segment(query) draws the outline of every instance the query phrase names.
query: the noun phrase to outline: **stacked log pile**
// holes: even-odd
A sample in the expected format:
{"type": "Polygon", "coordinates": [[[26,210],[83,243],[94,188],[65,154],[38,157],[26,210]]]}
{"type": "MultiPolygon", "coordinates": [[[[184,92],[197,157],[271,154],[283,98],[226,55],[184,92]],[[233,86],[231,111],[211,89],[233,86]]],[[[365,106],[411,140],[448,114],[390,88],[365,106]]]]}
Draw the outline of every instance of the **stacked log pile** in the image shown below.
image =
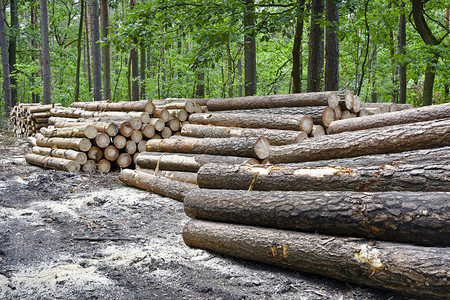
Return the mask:
{"type": "Polygon", "coordinates": [[[12,108],[11,113],[11,117],[12,129],[14,136],[19,137],[24,137],[33,135],[37,132],[42,128],[48,126],[48,120],[50,116],[50,110],[51,108],[60,106],[60,104],[47,105],[43,105],[38,103],[22,103],[12,108]]]}
{"type": "Polygon", "coordinates": [[[331,122],[329,130],[336,124],[344,130],[316,139],[309,139],[300,144],[272,147],[271,153],[263,165],[242,165],[206,164],[200,167],[197,177],[198,189],[189,192],[184,199],[185,212],[192,218],[184,227],[183,236],[186,245],[237,257],[275,265],[296,270],[397,292],[415,297],[447,298],[450,293],[448,266],[450,262],[450,124],[449,104],[398,112],[377,116],[331,122]],[[371,121],[381,118],[382,122],[371,121]]]}

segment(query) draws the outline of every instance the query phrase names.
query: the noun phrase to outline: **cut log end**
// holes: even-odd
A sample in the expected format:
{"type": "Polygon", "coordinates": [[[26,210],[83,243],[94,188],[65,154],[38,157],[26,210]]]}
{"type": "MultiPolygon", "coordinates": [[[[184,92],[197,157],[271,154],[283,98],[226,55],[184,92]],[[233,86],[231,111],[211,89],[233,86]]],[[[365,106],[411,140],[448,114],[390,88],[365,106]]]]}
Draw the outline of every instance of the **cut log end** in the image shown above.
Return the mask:
{"type": "Polygon", "coordinates": [[[312,118],[309,116],[304,116],[301,121],[300,124],[300,130],[306,133],[306,134],[310,134],[313,128],[314,123],[312,118]]]}
{"type": "Polygon", "coordinates": [[[94,160],[88,160],[87,162],[83,164],[82,169],[83,172],[91,173],[96,171],[96,164],[94,160]]]}
{"type": "Polygon", "coordinates": [[[117,159],[117,163],[120,168],[125,168],[131,165],[132,161],[132,157],[127,153],[121,153],[117,159]]]}
{"type": "Polygon", "coordinates": [[[101,159],[103,160],[100,160],[97,166],[97,171],[101,173],[107,173],[109,172],[111,168],[111,164],[109,160],[105,159],[101,159]]]}
{"type": "Polygon", "coordinates": [[[255,155],[260,159],[264,159],[268,157],[270,152],[270,144],[266,137],[261,137],[259,138],[258,138],[255,144],[254,149],[255,155]]]}
{"type": "Polygon", "coordinates": [[[90,140],[86,138],[83,138],[79,143],[79,150],[85,152],[89,151],[89,150],[92,146],[92,144],[90,140]]]}

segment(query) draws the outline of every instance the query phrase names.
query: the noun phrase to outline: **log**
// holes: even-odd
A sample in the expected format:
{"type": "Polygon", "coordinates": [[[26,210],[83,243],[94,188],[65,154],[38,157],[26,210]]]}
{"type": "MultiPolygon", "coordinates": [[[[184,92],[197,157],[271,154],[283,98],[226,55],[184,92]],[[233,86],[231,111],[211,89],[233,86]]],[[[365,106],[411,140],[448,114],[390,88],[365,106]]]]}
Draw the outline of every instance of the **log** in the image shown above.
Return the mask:
{"type": "Polygon", "coordinates": [[[159,118],[163,120],[165,122],[169,121],[170,117],[170,114],[168,110],[164,108],[160,109],[156,109],[153,114],[154,119],[155,118],[159,118]]]}
{"type": "Polygon", "coordinates": [[[233,137],[231,138],[212,138],[196,139],[192,138],[186,139],[170,139],[154,140],[152,139],[147,142],[146,149],[149,152],[173,152],[197,154],[209,154],[231,156],[253,157],[260,159],[264,159],[268,156],[270,149],[270,145],[266,138],[262,137],[256,138],[241,138],[233,137]]]}
{"type": "Polygon", "coordinates": [[[215,113],[206,113],[202,114],[191,114],[188,121],[192,124],[213,125],[219,126],[234,127],[259,128],[289,130],[302,131],[308,134],[312,131],[313,121],[311,117],[303,115],[288,115],[266,114],[253,114],[237,113],[233,114],[215,113]]]}
{"type": "Polygon", "coordinates": [[[154,126],[155,130],[161,131],[165,126],[165,122],[162,119],[158,118],[151,118],[149,122],[150,125],[154,126]]]}
{"type": "Polygon", "coordinates": [[[103,157],[103,150],[101,148],[97,147],[93,146],[95,147],[90,147],[92,148],[88,151],[88,155],[89,159],[95,162],[99,162],[103,157]]]}
{"type": "Polygon", "coordinates": [[[339,105],[340,106],[342,110],[349,110],[349,111],[353,108],[354,102],[354,96],[352,91],[348,90],[347,90],[342,93],[342,97],[340,98],[339,105]]]}
{"type": "Polygon", "coordinates": [[[164,139],[170,138],[172,135],[172,130],[168,127],[164,127],[160,132],[161,137],[164,139]]]}
{"type": "Polygon", "coordinates": [[[212,111],[230,110],[245,109],[270,108],[281,107],[290,107],[313,106],[325,106],[336,107],[338,104],[339,98],[336,92],[316,92],[312,93],[306,93],[262,96],[254,96],[218,99],[210,99],[207,103],[207,110],[212,111]]]}
{"type": "Polygon", "coordinates": [[[273,147],[270,154],[269,159],[271,163],[276,164],[285,162],[297,162],[350,157],[373,154],[379,154],[442,147],[450,145],[450,119],[444,119],[442,120],[414,123],[370,129],[363,131],[346,132],[322,137],[315,139],[309,139],[300,144],[295,144],[277,147],[273,147]]]}
{"type": "Polygon", "coordinates": [[[80,165],[72,160],[57,157],[45,156],[31,153],[24,156],[27,163],[45,168],[49,168],[71,172],[78,172],[80,169],[80,165]]]}
{"type": "Polygon", "coordinates": [[[166,126],[170,128],[173,132],[179,131],[181,127],[181,123],[179,119],[174,117],[170,117],[169,121],[167,123],[166,121],[166,126]]]}
{"type": "Polygon", "coordinates": [[[101,173],[107,173],[109,172],[111,168],[111,164],[109,160],[105,159],[102,159],[98,162],[97,167],[97,171],[101,173]]]}
{"type": "Polygon", "coordinates": [[[198,183],[200,188],[246,190],[251,186],[253,190],[274,191],[278,190],[289,191],[323,191],[327,190],[346,191],[369,191],[373,192],[392,191],[443,191],[450,192],[450,165],[438,161],[426,160],[418,164],[382,165],[371,167],[356,167],[352,168],[337,166],[313,167],[296,167],[277,165],[224,165],[215,163],[203,165],[198,172],[198,183]]]}
{"type": "Polygon", "coordinates": [[[134,129],[130,122],[122,122],[120,125],[119,130],[120,134],[124,136],[125,137],[130,137],[132,134],[134,129]]]}
{"type": "Polygon", "coordinates": [[[180,101],[175,101],[155,100],[153,102],[157,108],[164,108],[170,110],[179,109],[183,109],[187,111],[188,113],[192,113],[196,111],[196,107],[195,102],[190,99],[186,99],[188,100],[180,101]]]}
{"type": "Polygon", "coordinates": [[[97,167],[95,161],[91,160],[89,160],[84,164],[82,166],[82,171],[84,172],[91,173],[96,171],[97,169],[97,167]]]}
{"type": "Polygon", "coordinates": [[[99,133],[95,138],[93,141],[93,143],[97,146],[101,148],[105,148],[109,146],[111,142],[110,137],[110,136],[105,133],[99,133]]]}
{"type": "Polygon", "coordinates": [[[87,157],[85,153],[74,150],[66,149],[56,149],[45,147],[40,147],[36,146],[32,148],[32,153],[43,156],[48,156],[62,158],[75,161],[77,164],[82,165],[86,163],[87,159],[87,157]]]}
{"type": "Polygon", "coordinates": [[[391,108],[391,112],[405,110],[409,109],[413,109],[415,107],[411,104],[405,104],[397,103],[391,108]]]}
{"type": "Polygon", "coordinates": [[[313,192],[209,190],[193,190],[186,196],[184,208],[188,217],[230,223],[235,223],[333,235],[365,237],[380,240],[390,241],[428,246],[450,246],[450,216],[447,212],[450,208],[450,192],[388,192],[374,193],[325,191],[313,192]]]}
{"type": "Polygon", "coordinates": [[[36,145],[42,147],[50,147],[50,148],[54,147],[64,149],[70,149],[77,150],[85,152],[89,150],[92,145],[90,140],[86,138],[47,138],[40,134],[36,134],[36,145]]]}
{"type": "Polygon", "coordinates": [[[176,181],[166,178],[140,172],[133,170],[125,169],[120,172],[119,176],[119,180],[125,184],[133,186],[167,197],[180,201],[183,201],[186,194],[190,191],[199,188],[193,184],[176,181]]]}
{"type": "Polygon", "coordinates": [[[355,95],[353,97],[353,107],[349,110],[353,113],[359,113],[362,107],[362,104],[360,99],[359,96],[355,95]]]}
{"type": "Polygon", "coordinates": [[[218,138],[241,137],[258,137],[263,136],[268,140],[271,145],[283,145],[303,142],[307,137],[306,133],[300,131],[281,130],[258,128],[247,128],[229,127],[193,124],[188,124],[183,127],[181,133],[184,136],[200,138],[218,138]]]}
{"type": "Polygon", "coordinates": [[[27,112],[31,114],[33,114],[43,112],[49,112],[51,108],[57,107],[61,107],[61,104],[59,103],[56,103],[52,104],[46,105],[28,106],[26,109],[27,112]]]}
{"type": "Polygon", "coordinates": [[[114,137],[112,141],[114,146],[119,150],[124,148],[126,144],[127,141],[125,137],[121,135],[118,135],[114,137]]]}
{"type": "Polygon", "coordinates": [[[193,172],[171,171],[164,170],[160,170],[155,173],[155,169],[147,169],[137,168],[135,171],[149,174],[168,178],[172,180],[188,183],[194,184],[197,185],[197,173],[193,172]]]}
{"type": "Polygon", "coordinates": [[[450,103],[444,104],[423,107],[415,109],[411,109],[379,115],[368,116],[363,119],[341,120],[332,122],[328,130],[329,134],[334,134],[347,131],[352,131],[383,127],[384,126],[388,126],[411,123],[429,121],[450,118],[450,103]]]}
{"type": "Polygon", "coordinates": [[[145,152],[146,150],[146,146],[147,140],[144,140],[140,141],[137,145],[137,152],[145,152]]]}
{"type": "Polygon", "coordinates": [[[126,142],[125,149],[124,147],[125,152],[131,155],[135,153],[137,150],[137,146],[135,142],[131,140],[129,140],[126,142]]]}
{"type": "Polygon", "coordinates": [[[175,110],[171,110],[169,109],[168,111],[170,114],[172,116],[179,119],[182,122],[187,120],[189,116],[189,113],[184,109],[175,110]]]}
{"type": "Polygon", "coordinates": [[[82,109],[76,108],[54,108],[50,110],[50,111],[53,116],[63,117],[78,118],[105,117],[125,119],[129,119],[133,117],[137,117],[141,119],[143,123],[148,123],[150,118],[149,114],[146,112],[132,112],[110,111],[99,112],[95,111],[86,111],[82,109]]]}
{"type": "Polygon", "coordinates": [[[143,135],[141,131],[139,130],[134,130],[131,136],[130,135],[130,139],[136,143],[138,143],[143,140],[143,135]]]}
{"type": "Polygon", "coordinates": [[[106,147],[104,151],[104,156],[107,160],[112,161],[116,161],[119,156],[120,153],[119,153],[118,149],[111,145],[111,146],[106,147]]]}
{"type": "Polygon", "coordinates": [[[66,119],[65,118],[51,117],[49,119],[49,124],[53,125],[55,128],[74,127],[86,125],[94,126],[95,130],[96,128],[98,132],[104,132],[111,136],[114,136],[118,134],[119,130],[118,125],[112,122],[92,122],[87,120],[83,121],[84,119],[80,120],[79,122],[75,122],[65,121],[66,119]],[[77,124],[72,124],[75,123],[77,124]]]}
{"type": "Polygon", "coordinates": [[[450,293],[448,266],[450,262],[450,248],[425,247],[387,242],[379,242],[374,245],[371,241],[355,238],[344,238],[315,234],[231,224],[220,223],[198,220],[191,220],[183,227],[183,238],[186,245],[235,257],[265,263],[311,274],[325,276],[344,281],[393,291],[420,298],[436,298],[445,299],[450,293]]]}
{"type": "Polygon", "coordinates": [[[75,127],[59,128],[41,128],[40,133],[47,137],[85,137],[91,139],[96,137],[98,133],[98,131],[94,126],[90,125],[84,125],[82,126],[75,127]]]}
{"type": "Polygon", "coordinates": [[[73,102],[69,107],[76,108],[81,108],[88,111],[113,111],[124,112],[128,111],[141,112],[146,112],[151,114],[155,111],[155,106],[152,102],[147,100],[148,101],[132,101],[116,102],[116,103],[104,101],[86,102],[73,102]]]}
{"type": "Polygon", "coordinates": [[[141,127],[141,131],[143,135],[143,136],[149,139],[153,137],[155,134],[155,127],[153,125],[149,124],[144,124],[142,129],[141,127]]]}
{"type": "Polygon", "coordinates": [[[253,158],[229,156],[225,156],[201,154],[184,154],[178,153],[174,154],[170,153],[148,152],[143,152],[138,155],[136,159],[136,165],[141,168],[146,169],[155,169],[176,171],[193,172],[197,172],[201,166],[210,163],[233,164],[260,164],[257,160],[253,158]]]}
{"type": "Polygon", "coordinates": [[[394,103],[362,103],[362,108],[363,108],[374,110],[375,108],[376,112],[377,113],[389,113],[394,105],[394,103]]]}
{"type": "Polygon", "coordinates": [[[326,135],[325,129],[322,126],[318,125],[314,125],[312,131],[310,135],[313,137],[318,137],[326,135]]]}
{"type": "Polygon", "coordinates": [[[117,161],[117,165],[121,168],[126,168],[130,166],[132,162],[132,157],[127,153],[122,153],[118,156],[117,161]]]}

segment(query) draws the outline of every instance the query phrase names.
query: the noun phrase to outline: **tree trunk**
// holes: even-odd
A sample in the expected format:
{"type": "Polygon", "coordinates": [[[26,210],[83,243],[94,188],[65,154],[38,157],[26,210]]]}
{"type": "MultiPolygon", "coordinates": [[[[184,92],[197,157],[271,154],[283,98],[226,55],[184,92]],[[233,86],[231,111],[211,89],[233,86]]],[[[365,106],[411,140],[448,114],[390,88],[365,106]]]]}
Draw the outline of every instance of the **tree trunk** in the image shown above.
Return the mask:
{"type": "Polygon", "coordinates": [[[17,0],[10,0],[11,24],[11,29],[13,29],[9,44],[9,62],[10,72],[11,78],[10,76],[11,90],[11,108],[17,104],[18,91],[17,84],[17,80],[15,76],[16,72],[16,68],[17,44],[17,36],[20,35],[19,23],[17,5],[17,0]]]}
{"type": "MultiPolygon", "coordinates": [[[[106,43],[102,45],[103,76],[104,99],[111,100],[111,65],[110,48],[109,44],[106,43]]],[[[100,4],[101,8],[102,39],[104,42],[107,38],[109,33],[109,7],[108,0],[101,0],[100,4]]]]}
{"type": "Polygon", "coordinates": [[[291,94],[279,95],[257,96],[235,98],[215,99],[210,99],[207,103],[207,109],[211,111],[230,110],[247,109],[268,108],[283,107],[319,106],[325,106],[336,107],[339,102],[339,98],[336,92],[316,92],[312,93],[291,94]]]}
{"type": "MultiPolygon", "coordinates": [[[[37,8],[36,1],[38,0],[32,0],[31,3],[31,11],[30,15],[31,21],[31,27],[33,30],[37,30],[38,18],[37,8]]],[[[36,38],[32,38],[31,41],[33,47],[36,52],[37,52],[40,46],[38,41],[36,38]]],[[[40,101],[40,95],[33,92],[32,95],[32,103],[39,103],[40,101]]],[[[39,64],[39,60],[38,55],[34,54],[33,54],[32,59],[38,66],[39,64]]],[[[33,84],[35,82],[35,78],[39,78],[39,72],[37,72],[32,75],[32,80],[33,84]]]]}
{"type": "Polygon", "coordinates": [[[312,0],[311,5],[311,15],[310,38],[309,42],[308,71],[308,81],[307,92],[317,92],[321,90],[321,83],[322,73],[324,62],[324,56],[323,29],[320,24],[321,23],[324,10],[323,0],[312,0]]]}
{"type": "Polygon", "coordinates": [[[209,138],[195,139],[196,138],[183,139],[148,140],[146,150],[150,152],[173,152],[197,154],[209,154],[231,156],[253,157],[259,159],[264,159],[268,156],[270,149],[270,145],[266,138],[262,137],[256,138],[236,138],[209,138]]]}
{"type": "Polygon", "coordinates": [[[450,179],[447,175],[450,171],[450,166],[442,165],[441,161],[426,160],[415,164],[383,165],[351,168],[338,166],[304,167],[274,165],[266,165],[260,166],[208,164],[201,167],[198,172],[198,183],[201,188],[216,189],[247,190],[251,186],[252,190],[273,191],[281,190],[286,191],[323,191],[327,190],[344,191],[367,191],[371,192],[396,191],[443,191],[450,192],[450,179]]]}
{"type": "Polygon", "coordinates": [[[81,0],[81,6],[80,21],[78,31],[77,53],[77,64],[76,68],[75,85],[74,100],[75,102],[79,101],[80,78],[81,60],[81,53],[82,39],[83,29],[84,9],[85,7],[84,0],[81,0]]]}
{"type": "Polygon", "coordinates": [[[256,47],[255,8],[254,0],[245,0],[244,21],[244,49],[245,71],[245,96],[251,96],[256,94],[257,90],[257,83],[256,60],[256,47]]]}
{"type": "Polygon", "coordinates": [[[49,32],[47,6],[47,0],[40,0],[40,15],[41,27],[42,49],[42,66],[43,88],[43,104],[51,104],[51,81],[50,64],[49,41],[49,32]]]}
{"type": "Polygon", "coordinates": [[[128,185],[135,186],[142,189],[167,197],[180,201],[183,201],[186,194],[190,191],[198,188],[196,185],[177,181],[166,178],[153,175],[133,170],[125,169],[120,172],[119,176],[119,180],[123,182],[128,185]]]}
{"type": "Polygon", "coordinates": [[[94,97],[94,101],[102,101],[102,94],[101,71],[101,56],[100,47],[99,18],[98,9],[99,9],[97,0],[91,0],[91,35],[92,39],[91,40],[92,44],[91,46],[92,50],[93,68],[94,97]]]}
{"type": "Polygon", "coordinates": [[[201,166],[210,163],[233,164],[256,164],[260,163],[256,159],[252,158],[229,156],[199,154],[166,153],[150,152],[142,152],[136,159],[136,165],[141,168],[166,170],[190,172],[197,172],[201,166]]]}
{"type": "Polygon", "coordinates": [[[313,121],[311,117],[303,115],[288,115],[266,114],[255,114],[237,113],[233,114],[221,113],[206,113],[202,114],[192,114],[189,118],[189,122],[193,124],[211,125],[233,127],[260,128],[274,129],[287,130],[302,131],[308,134],[312,131],[313,121]]]}
{"type": "Polygon", "coordinates": [[[302,50],[303,28],[304,24],[303,19],[303,14],[304,10],[305,0],[298,0],[299,11],[297,16],[295,34],[293,47],[292,52],[293,61],[292,66],[293,93],[301,93],[303,64],[302,63],[302,50]]]}
{"type": "Polygon", "coordinates": [[[423,88],[423,105],[425,106],[429,106],[433,104],[433,89],[436,72],[436,66],[438,62],[438,55],[435,55],[434,59],[432,59],[431,63],[427,65],[425,72],[425,76],[423,88]]]}
{"type": "Polygon", "coordinates": [[[80,169],[80,165],[75,162],[75,161],[62,158],[59,158],[34,154],[26,154],[25,157],[26,162],[30,164],[46,168],[49,168],[71,172],[78,172],[80,169]]]}
{"type": "Polygon", "coordinates": [[[238,60],[238,79],[239,83],[238,88],[238,95],[239,97],[243,97],[242,77],[242,60],[240,57],[238,60]]]}
{"type": "Polygon", "coordinates": [[[247,128],[229,127],[214,126],[190,124],[185,124],[182,129],[181,134],[185,136],[200,138],[208,137],[213,138],[245,137],[256,137],[265,136],[271,145],[285,145],[295,143],[300,143],[307,138],[307,134],[303,132],[284,130],[260,129],[247,128]]]}
{"type": "Polygon", "coordinates": [[[319,139],[309,139],[300,144],[294,144],[272,149],[269,159],[272,164],[339,158],[352,157],[363,155],[389,153],[431,148],[442,147],[450,145],[450,119],[406,124],[369,129],[363,131],[345,132],[338,134],[326,136],[319,139]]]}
{"type": "Polygon", "coordinates": [[[3,84],[5,104],[5,110],[6,116],[9,116],[12,107],[11,92],[10,75],[9,73],[10,71],[8,55],[8,49],[6,39],[5,23],[4,22],[5,19],[3,7],[3,3],[1,1],[0,6],[0,44],[2,60],[3,74],[3,84]]]}
{"type": "Polygon", "coordinates": [[[197,80],[195,93],[195,97],[198,98],[205,98],[205,87],[204,82],[205,78],[205,74],[199,67],[197,70],[197,80]]]}
{"type": "Polygon", "coordinates": [[[274,265],[312,274],[325,276],[340,280],[394,291],[413,296],[441,298],[445,298],[450,292],[447,267],[450,263],[450,257],[449,248],[423,247],[387,242],[379,242],[375,244],[365,239],[346,238],[249,226],[219,223],[197,220],[191,220],[184,226],[183,235],[184,242],[191,247],[196,247],[235,257],[274,265]]]}
{"type": "Polygon", "coordinates": [[[333,134],[350,131],[354,131],[396,125],[444,119],[450,118],[450,103],[437,105],[388,113],[369,116],[362,118],[349,119],[332,122],[328,129],[328,134],[333,134]]]}
{"type": "Polygon", "coordinates": [[[36,146],[32,148],[32,153],[39,155],[47,156],[56,157],[62,158],[75,161],[77,164],[82,165],[86,163],[87,161],[87,156],[85,153],[73,150],[60,149],[56,149],[36,146]]]}
{"type": "MultiPolygon", "coordinates": [[[[402,60],[405,59],[404,56],[406,53],[405,49],[406,47],[406,27],[405,4],[403,1],[400,7],[402,11],[401,15],[399,17],[398,27],[397,44],[399,54],[402,55],[402,60]]],[[[407,91],[407,68],[405,62],[401,61],[399,65],[399,103],[406,103],[407,91]]]]}
{"type": "Polygon", "coordinates": [[[146,97],[146,88],[145,84],[146,74],[146,51],[144,47],[141,47],[140,52],[140,99],[145,99],[146,97]]]}
{"type": "Polygon", "coordinates": [[[326,18],[329,23],[326,28],[326,32],[325,67],[325,91],[335,91],[339,90],[339,40],[337,35],[337,31],[339,26],[339,8],[336,0],[326,0],[326,18]]]}
{"type": "Polygon", "coordinates": [[[83,138],[58,138],[60,137],[52,138],[47,138],[40,134],[36,134],[36,145],[42,147],[54,147],[64,149],[69,149],[81,151],[85,152],[90,149],[92,145],[89,139],[83,138]]]}
{"type": "Polygon", "coordinates": [[[88,76],[89,92],[91,93],[93,92],[92,83],[92,75],[91,58],[90,43],[89,34],[90,30],[88,17],[89,15],[89,9],[88,9],[90,1],[86,0],[85,3],[86,7],[85,8],[85,25],[86,31],[85,29],[86,43],[86,48],[87,56],[86,54],[87,60],[87,72],[88,76]]]}

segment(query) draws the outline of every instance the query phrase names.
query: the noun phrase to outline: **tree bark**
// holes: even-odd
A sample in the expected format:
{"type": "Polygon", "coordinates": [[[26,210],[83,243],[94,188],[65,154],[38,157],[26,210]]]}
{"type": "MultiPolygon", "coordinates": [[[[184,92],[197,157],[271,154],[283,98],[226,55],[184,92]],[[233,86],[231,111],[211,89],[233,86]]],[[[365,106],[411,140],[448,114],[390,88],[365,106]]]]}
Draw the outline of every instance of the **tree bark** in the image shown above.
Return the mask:
{"type": "Polygon", "coordinates": [[[198,172],[198,183],[201,188],[216,189],[245,190],[249,189],[267,191],[323,191],[327,190],[342,191],[367,191],[371,192],[394,191],[441,191],[450,192],[450,166],[440,161],[425,160],[414,164],[382,165],[367,167],[353,167],[353,168],[338,166],[304,167],[274,165],[258,165],[254,166],[246,165],[232,165],[208,164],[201,167],[198,172]]]}
{"type": "Polygon", "coordinates": [[[2,60],[3,74],[3,84],[5,104],[5,110],[6,116],[9,116],[12,107],[11,90],[10,73],[9,75],[10,69],[8,55],[8,51],[6,39],[6,34],[4,21],[5,19],[3,7],[3,3],[0,3],[0,44],[2,60]]]}
{"type": "Polygon", "coordinates": [[[92,145],[89,139],[83,138],[58,138],[60,137],[52,138],[47,138],[40,134],[36,134],[36,145],[42,147],[54,147],[64,149],[69,149],[81,151],[85,152],[89,150],[92,145]]]}
{"type": "Polygon", "coordinates": [[[85,29],[86,42],[86,48],[87,56],[86,54],[87,62],[87,71],[89,88],[89,92],[92,93],[93,92],[92,83],[92,75],[91,56],[90,41],[89,34],[90,30],[88,17],[90,13],[89,12],[88,6],[90,2],[91,1],[87,0],[85,2],[85,25],[86,31],[85,29]]]}
{"type": "Polygon", "coordinates": [[[40,14],[41,28],[42,50],[42,66],[43,88],[43,104],[51,104],[51,79],[50,64],[49,41],[49,36],[48,27],[49,29],[48,21],[47,0],[40,0],[40,14]]]}
{"type": "Polygon", "coordinates": [[[237,113],[233,114],[215,113],[210,114],[207,113],[203,114],[191,114],[188,121],[193,124],[211,125],[233,127],[260,128],[274,129],[287,130],[302,131],[308,134],[312,131],[313,121],[311,117],[303,115],[288,115],[266,114],[253,114],[237,113]]]}
{"type": "Polygon", "coordinates": [[[293,61],[292,66],[293,93],[300,93],[302,85],[302,78],[301,78],[303,70],[302,57],[302,50],[303,28],[304,24],[303,19],[303,14],[304,10],[305,0],[298,0],[297,4],[299,7],[298,15],[297,16],[295,34],[293,47],[292,52],[293,61]]]}
{"type": "Polygon", "coordinates": [[[13,30],[12,35],[10,39],[9,46],[9,63],[10,71],[11,79],[10,77],[11,89],[11,107],[15,106],[17,103],[18,91],[17,84],[17,80],[15,76],[16,70],[17,44],[17,37],[20,33],[17,5],[17,0],[10,0],[11,23],[11,27],[13,30]]]}
{"type": "Polygon", "coordinates": [[[146,88],[145,84],[146,74],[146,49],[143,47],[141,47],[140,52],[140,99],[145,99],[146,97],[146,88]]]}
{"type": "Polygon", "coordinates": [[[245,4],[244,17],[243,21],[244,23],[244,53],[245,81],[245,96],[251,96],[256,94],[257,90],[257,83],[256,60],[256,37],[255,18],[256,20],[255,11],[255,7],[254,0],[245,0],[245,4]]]}
{"type": "Polygon", "coordinates": [[[326,19],[328,23],[326,30],[325,66],[325,91],[335,91],[339,90],[339,40],[337,35],[337,31],[339,26],[339,8],[337,4],[337,0],[326,0],[326,19]]]}
{"type": "Polygon", "coordinates": [[[257,160],[253,158],[243,157],[197,154],[168,153],[148,152],[142,152],[136,159],[136,165],[141,168],[148,169],[154,169],[189,172],[197,172],[201,166],[210,163],[233,164],[233,165],[240,164],[260,164],[257,160]]]}
{"type": "Polygon", "coordinates": [[[81,60],[81,53],[83,29],[84,9],[85,7],[84,0],[81,0],[81,6],[80,21],[78,31],[77,53],[77,62],[75,79],[75,83],[74,100],[75,102],[79,101],[80,78],[81,60]]]}
{"type": "Polygon", "coordinates": [[[406,110],[384,114],[374,115],[361,118],[348,119],[344,120],[339,120],[331,123],[328,129],[328,134],[334,134],[349,131],[363,130],[373,128],[419,122],[430,121],[450,118],[450,103],[437,105],[432,106],[406,110]]]}
{"type": "Polygon", "coordinates": [[[325,136],[319,139],[309,139],[300,144],[294,144],[272,149],[269,159],[270,162],[275,164],[280,163],[297,162],[339,158],[352,157],[373,154],[379,154],[431,148],[442,147],[450,145],[450,119],[443,119],[443,120],[406,124],[369,129],[364,131],[346,132],[333,135],[325,136]]]}
{"type": "Polygon", "coordinates": [[[262,137],[256,138],[237,138],[209,138],[195,139],[193,138],[185,139],[148,140],[146,148],[147,152],[173,152],[197,154],[209,154],[231,156],[253,157],[259,159],[264,159],[268,156],[270,149],[270,145],[266,138],[262,137]]]}
{"type": "Polygon", "coordinates": [[[59,149],[54,149],[52,148],[36,146],[32,148],[32,153],[39,155],[55,157],[62,158],[75,161],[77,164],[82,165],[86,163],[87,161],[87,156],[85,153],[73,150],[59,149]]]}
{"type": "Polygon", "coordinates": [[[308,79],[307,92],[317,92],[321,90],[321,81],[324,62],[324,52],[323,33],[324,31],[320,24],[321,23],[324,10],[323,0],[312,0],[311,5],[311,17],[310,36],[309,45],[308,68],[308,79]]]}
{"type": "Polygon", "coordinates": [[[271,108],[280,107],[290,107],[313,106],[329,106],[335,108],[338,104],[339,98],[336,92],[316,92],[312,93],[307,93],[293,94],[279,95],[257,96],[232,98],[218,99],[210,99],[207,103],[207,109],[210,111],[231,110],[246,109],[271,108]]]}
{"type": "Polygon", "coordinates": [[[182,202],[186,194],[190,191],[198,188],[196,185],[177,181],[166,178],[153,175],[133,170],[125,169],[120,172],[119,176],[119,180],[128,185],[135,186],[142,189],[167,197],[177,200],[182,202]]]}
{"type": "Polygon", "coordinates": [[[155,109],[155,105],[150,101],[140,101],[124,102],[126,101],[112,103],[110,102],[99,101],[97,102],[75,102],[71,103],[70,108],[81,108],[88,111],[107,111],[130,112],[146,112],[150,114],[154,113],[155,109]]]}
{"type": "MultiPolygon", "coordinates": [[[[116,136],[119,131],[119,126],[112,122],[103,122],[89,121],[85,119],[73,119],[80,122],[63,121],[67,118],[49,117],[49,124],[52,124],[55,128],[74,127],[91,125],[99,132],[104,132],[111,136],[116,136]]],[[[71,118],[67,120],[72,120],[71,118]]]]}
{"type": "Polygon", "coordinates": [[[96,0],[91,0],[90,5],[91,3],[91,34],[92,40],[91,38],[92,46],[91,44],[92,51],[93,69],[94,97],[94,101],[101,101],[102,99],[101,60],[100,43],[99,45],[100,39],[99,26],[98,1],[96,0]]]}
{"type": "Polygon", "coordinates": [[[218,138],[241,137],[258,137],[262,136],[266,138],[271,145],[285,145],[295,143],[300,143],[307,139],[307,133],[289,130],[281,130],[245,128],[232,127],[212,126],[204,125],[188,124],[183,126],[181,133],[184,136],[200,138],[218,138]]]}
{"type": "MultiPolygon", "coordinates": [[[[402,2],[400,7],[402,11],[401,15],[399,17],[398,25],[397,46],[399,54],[402,55],[402,61],[406,52],[405,50],[406,46],[406,23],[405,6],[405,2],[402,2]]],[[[401,61],[399,64],[399,103],[406,104],[407,90],[407,67],[405,62],[401,61]]]]}
{"type": "Polygon", "coordinates": [[[46,168],[49,168],[71,172],[78,172],[80,169],[80,165],[75,162],[75,161],[62,158],[59,158],[34,154],[26,154],[25,157],[26,162],[30,164],[46,168]]]}
{"type": "Polygon", "coordinates": [[[450,292],[447,267],[450,263],[450,257],[449,248],[422,247],[388,242],[379,242],[375,245],[366,239],[345,238],[249,226],[219,223],[197,220],[191,220],[184,226],[183,233],[184,242],[189,246],[200,248],[243,259],[247,259],[308,273],[325,276],[344,281],[359,284],[395,291],[415,297],[422,297],[445,298],[450,292]]]}
{"type": "MultiPolygon", "coordinates": [[[[110,47],[108,43],[102,44],[103,77],[104,99],[111,100],[111,62],[110,47]]],[[[101,0],[100,4],[101,6],[101,13],[102,35],[102,40],[106,42],[109,32],[109,7],[108,0],[101,0]]]]}
{"type": "Polygon", "coordinates": [[[130,56],[132,73],[131,76],[132,76],[131,80],[132,84],[132,101],[138,101],[139,99],[139,91],[140,93],[139,86],[139,61],[138,52],[135,48],[130,51],[130,56]]]}

